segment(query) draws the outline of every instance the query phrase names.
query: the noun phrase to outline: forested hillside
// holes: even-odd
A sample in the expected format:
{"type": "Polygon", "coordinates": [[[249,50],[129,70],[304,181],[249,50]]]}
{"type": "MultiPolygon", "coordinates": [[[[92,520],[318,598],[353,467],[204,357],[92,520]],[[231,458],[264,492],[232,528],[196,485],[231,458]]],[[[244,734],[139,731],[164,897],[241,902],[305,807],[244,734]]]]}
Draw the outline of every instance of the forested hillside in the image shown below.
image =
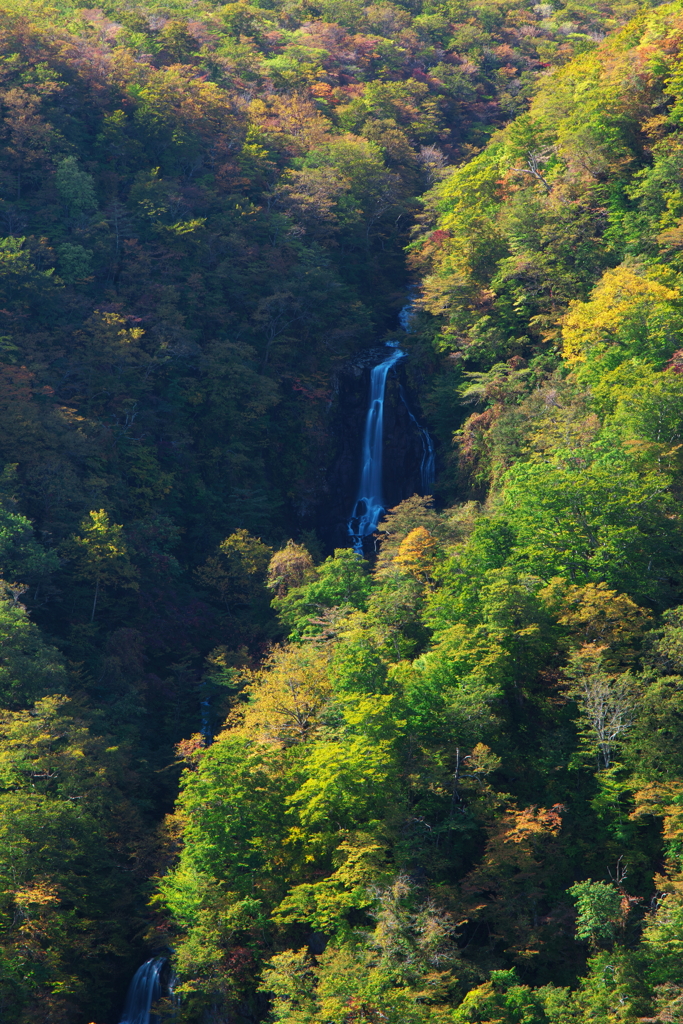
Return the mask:
{"type": "Polygon", "coordinates": [[[88,9],[71,0],[0,0],[0,1020],[9,1024],[117,1024],[134,970],[152,955],[168,958],[158,1020],[204,1024],[606,1024],[683,1020],[683,67],[683,6],[600,0],[263,0],[223,4],[209,0],[113,0],[88,9]],[[332,550],[326,524],[345,423],[345,373],[364,384],[384,340],[396,337],[403,308],[403,382],[437,445],[437,486],[389,509],[363,559],[348,546],[332,550]]]}

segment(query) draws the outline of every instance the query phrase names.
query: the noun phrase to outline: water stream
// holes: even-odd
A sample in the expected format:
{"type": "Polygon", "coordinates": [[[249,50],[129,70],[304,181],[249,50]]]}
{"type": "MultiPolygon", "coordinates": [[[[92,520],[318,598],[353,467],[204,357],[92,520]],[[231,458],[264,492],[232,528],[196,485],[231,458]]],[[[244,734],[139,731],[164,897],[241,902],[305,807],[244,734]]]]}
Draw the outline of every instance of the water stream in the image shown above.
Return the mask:
{"type": "Polygon", "coordinates": [[[400,396],[411,420],[420,434],[423,452],[420,469],[421,490],[424,495],[431,494],[435,480],[436,470],[435,452],[433,442],[428,430],[419,423],[412,411],[405,394],[404,388],[400,384],[400,396]]]}
{"type": "Polygon", "coordinates": [[[370,394],[363,441],[361,477],[358,495],[347,527],[354,550],[363,555],[363,538],[374,534],[384,509],[382,473],[383,451],[383,417],[387,375],[392,367],[405,357],[397,342],[388,342],[386,346],[392,350],[388,357],[371,370],[370,394]]]}
{"type": "Polygon", "coordinates": [[[152,1024],[157,1019],[151,1012],[152,1004],[161,997],[161,973],[166,962],[166,957],[157,957],[147,961],[138,969],[129,986],[123,1013],[120,1024],[152,1024]]]}
{"type": "MultiPolygon", "coordinates": [[[[363,539],[374,534],[384,510],[382,470],[383,456],[383,418],[387,376],[389,372],[406,354],[400,347],[398,340],[385,343],[391,350],[390,355],[371,370],[370,395],[363,440],[361,477],[358,495],[348,525],[348,532],[352,540],[352,546],[357,553],[363,555],[363,539]]],[[[436,461],[433,441],[427,429],[419,423],[408,402],[403,386],[399,384],[400,396],[410,419],[419,433],[422,446],[422,456],[420,468],[420,488],[423,495],[432,494],[435,478],[436,461]]],[[[401,310],[398,317],[400,326],[405,333],[410,333],[412,320],[415,314],[412,288],[410,300],[401,310]]]]}

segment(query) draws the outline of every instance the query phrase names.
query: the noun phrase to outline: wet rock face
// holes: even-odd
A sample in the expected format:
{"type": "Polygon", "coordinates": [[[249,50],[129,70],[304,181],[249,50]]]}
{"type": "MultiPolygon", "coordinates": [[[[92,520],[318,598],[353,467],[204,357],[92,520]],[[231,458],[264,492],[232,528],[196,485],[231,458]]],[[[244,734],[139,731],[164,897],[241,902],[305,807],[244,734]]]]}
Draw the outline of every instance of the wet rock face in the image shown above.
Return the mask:
{"type": "MultiPolygon", "coordinates": [[[[318,511],[317,533],[330,548],[350,546],[347,524],[357,496],[361,470],[361,450],[367,415],[370,386],[370,370],[387,357],[387,347],[381,346],[362,353],[342,369],[335,383],[335,396],[330,408],[329,434],[333,440],[334,450],[331,455],[324,496],[318,511]]],[[[400,393],[400,383],[411,399],[405,376],[404,364],[400,363],[389,371],[385,393],[384,422],[383,488],[386,507],[390,508],[420,490],[420,470],[423,451],[420,435],[409,415],[400,393]]]]}

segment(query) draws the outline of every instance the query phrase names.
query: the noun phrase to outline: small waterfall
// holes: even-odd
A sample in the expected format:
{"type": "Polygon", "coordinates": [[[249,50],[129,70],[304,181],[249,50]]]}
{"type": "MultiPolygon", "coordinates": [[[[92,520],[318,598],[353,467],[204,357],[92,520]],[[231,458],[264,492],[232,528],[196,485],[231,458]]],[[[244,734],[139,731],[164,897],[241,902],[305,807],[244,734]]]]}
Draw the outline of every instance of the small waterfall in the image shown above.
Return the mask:
{"type": "Polygon", "coordinates": [[[348,523],[348,530],[354,550],[363,555],[363,538],[372,535],[376,529],[381,515],[384,510],[382,479],[383,435],[383,419],[386,382],[389,370],[406,355],[398,346],[398,342],[390,342],[386,345],[393,350],[387,358],[372,369],[369,404],[363,441],[361,477],[357,500],[348,523]]]}
{"type": "Polygon", "coordinates": [[[161,972],[166,962],[166,957],[157,957],[149,960],[138,969],[129,986],[123,1013],[120,1024],[150,1024],[157,1019],[150,1011],[153,1003],[161,997],[161,972]]]}
{"type": "MultiPolygon", "coordinates": [[[[435,453],[432,439],[427,429],[420,424],[413,413],[408,402],[402,385],[400,389],[401,398],[411,420],[419,432],[422,444],[423,454],[420,473],[421,477],[421,490],[424,495],[431,494],[436,476],[435,453]]],[[[401,327],[408,334],[411,330],[411,322],[414,315],[414,302],[415,290],[412,286],[409,290],[409,302],[400,310],[398,319],[401,327]]]]}
{"type": "Polygon", "coordinates": [[[410,333],[411,327],[411,322],[414,315],[414,300],[416,289],[412,285],[408,290],[408,302],[400,309],[398,316],[399,324],[403,332],[410,333]]]}
{"type": "Polygon", "coordinates": [[[433,442],[427,429],[420,424],[413,413],[407,400],[403,386],[399,385],[401,398],[411,420],[420,434],[423,452],[420,469],[421,490],[424,495],[431,494],[435,480],[435,454],[433,442]]]}
{"type": "Polygon", "coordinates": [[[210,745],[212,741],[211,720],[211,703],[210,698],[206,692],[206,679],[200,683],[200,713],[201,719],[200,732],[204,740],[205,745],[210,745]]]}

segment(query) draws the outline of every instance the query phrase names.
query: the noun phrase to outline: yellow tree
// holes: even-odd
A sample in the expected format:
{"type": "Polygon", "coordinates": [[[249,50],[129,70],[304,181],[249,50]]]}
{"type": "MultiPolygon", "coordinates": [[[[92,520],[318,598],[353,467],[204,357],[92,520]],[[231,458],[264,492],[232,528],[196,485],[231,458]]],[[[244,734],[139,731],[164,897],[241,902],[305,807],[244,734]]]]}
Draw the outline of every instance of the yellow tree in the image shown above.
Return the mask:
{"type": "Polygon", "coordinates": [[[111,522],[105,510],[90,511],[89,516],[81,525],[81,533],[70,538],[66,546],[67,552],[75,564],[75,574],[77,579],[85,580],[94,584],[94,596],[90,621],[94,620],[100,588],[107,585],[128,589],[138,590],[137,576],[139,575],[137,568],[131,563],[122,526],[111,522]]]}
{"type": "Polygon", "coordinates": [[[651,622],[651,615],[647,610],[639,606],[627,595],[611,589],[603,582],[577,586],[560,577],[555,577],[540,593],[541,600],[560,625],[567,627],[578,644],[593,645],[595,650],[600,650],[603,664],[615,664],[621,662],[632,662],[635,657],[634,648],[651,622]]]}
{"type": "Polygon", "coordinates": [[[278,597],[284,597],[292,587],[301,586],[312,572],[313,566],[313,560],[305,547],[297,544],[290,539],[284,548],[274,554],[269,564],[268,571],[268,584],[275,592],[278,597]]]}
{"type": "Polygon", "coordinates": [[[631,356],[660,360],[669,357],[677,346],[681,325],[681,317],[678,305],[680,293],[649,277],[637,266],[623,265],[606,271],[587,302],[573,301],[563,321],[564,358],[571,364],[588,364],[579,374],[582,379],[596,376],[595,370],[590,368],[597,362],[600,367],[598,377],[631,356]]]}
{"type": "Polygon", "coordinates": [[[331,688],[328,676],[329,656],[324,646],[312,645],[300,646],[291,645],[275,649],[261,671],[254,673],[244,691],[250,702],[233,717],[241,719],[242,727],[251,735],[264,742],[274,742],[287,746],[302,742],[310,737],[319,725],[321,715],[331,698],[331,688]]]}
{"type": "Polygon", "coordinates": [[[436,540],[432,534],[422,526],[418,526],[409,533],[401,543],[394,562],[398,568],[412,576],[419,582],[423,584],[430,580],[434,569],[437,550],[436,540]]]}

